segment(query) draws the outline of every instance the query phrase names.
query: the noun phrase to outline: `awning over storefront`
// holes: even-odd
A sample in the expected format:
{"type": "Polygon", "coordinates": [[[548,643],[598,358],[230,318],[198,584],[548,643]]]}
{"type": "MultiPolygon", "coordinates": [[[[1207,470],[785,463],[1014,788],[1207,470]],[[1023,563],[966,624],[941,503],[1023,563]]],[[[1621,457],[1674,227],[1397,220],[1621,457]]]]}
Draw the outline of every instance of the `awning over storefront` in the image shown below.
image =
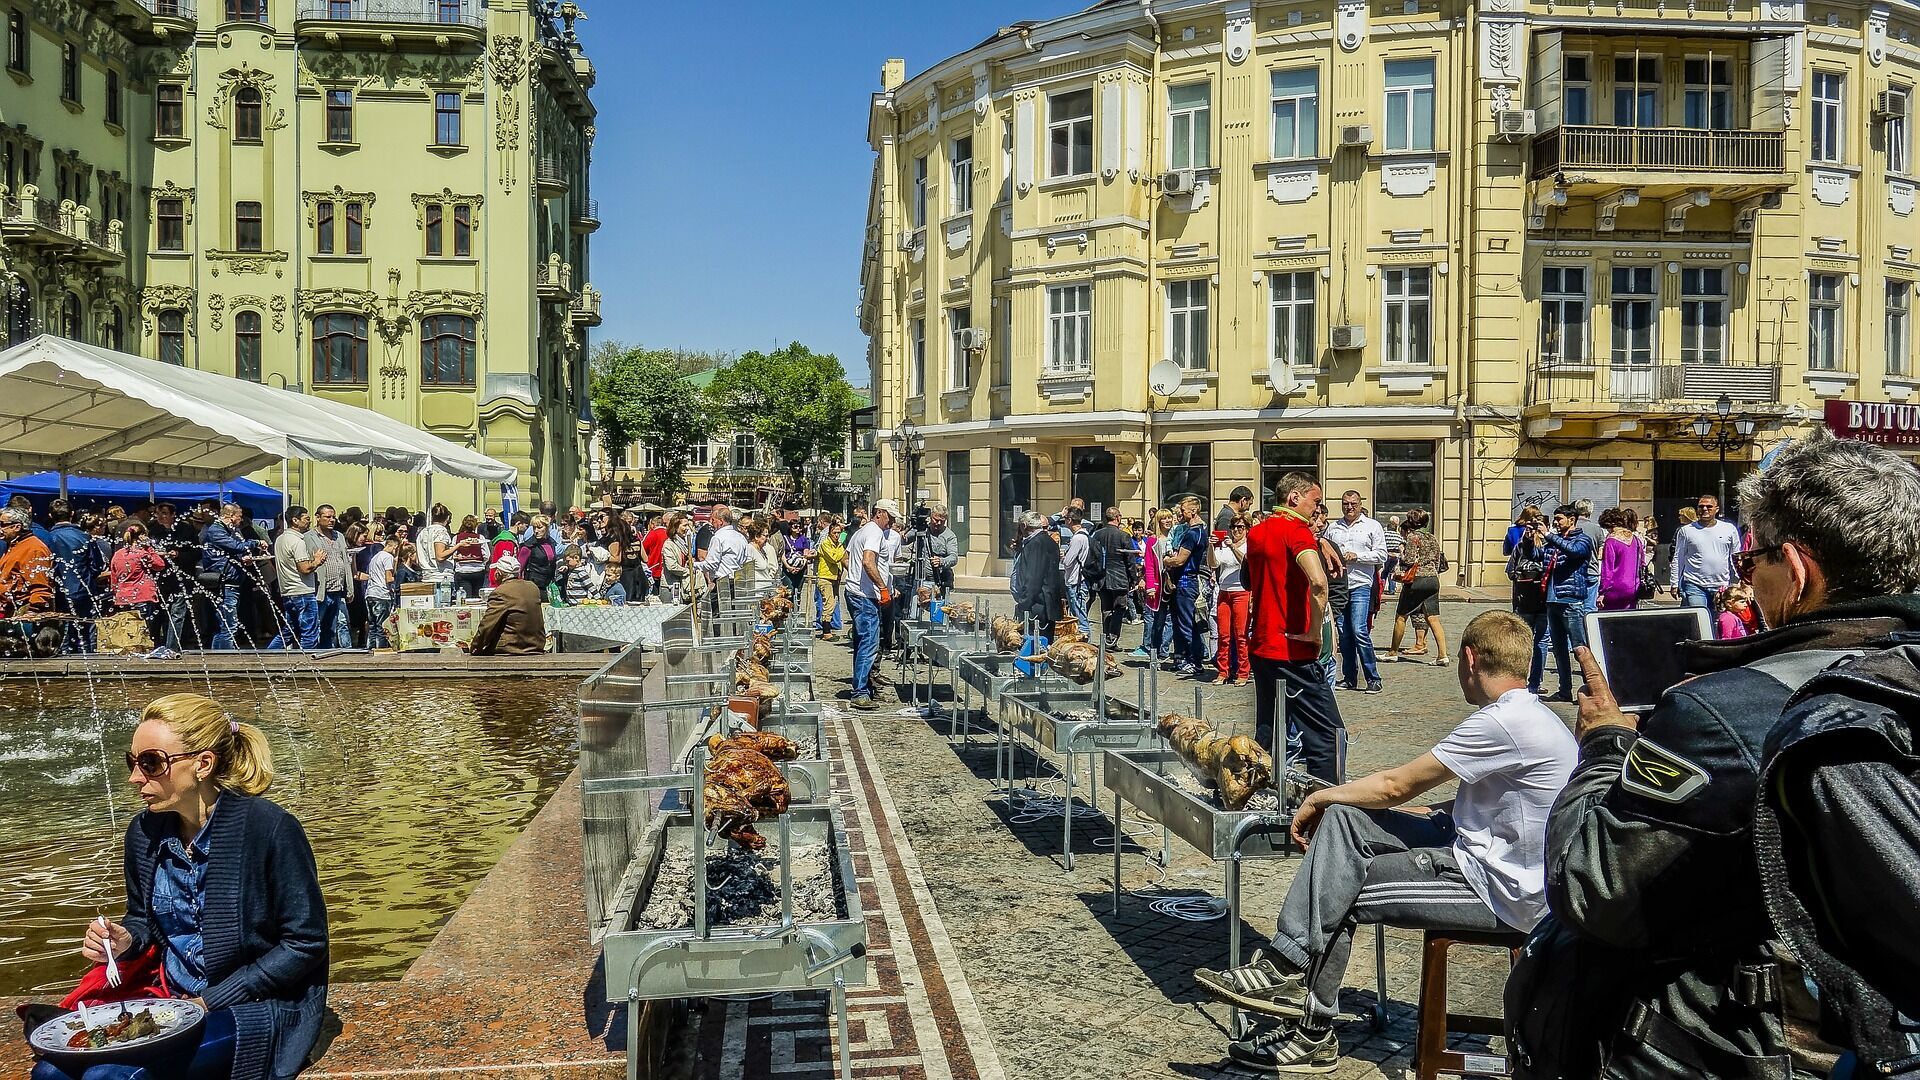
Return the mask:
{"type": "Polygon", "coordinates": [[[190,369],[45,335],[0,353],[0,469],[65,473],[142,480],[227,480],[287,459],[319,461],[418,474],[437,474],[502,483],[516,482],[517,469],[372,411],[204,371],[190,369]]]}

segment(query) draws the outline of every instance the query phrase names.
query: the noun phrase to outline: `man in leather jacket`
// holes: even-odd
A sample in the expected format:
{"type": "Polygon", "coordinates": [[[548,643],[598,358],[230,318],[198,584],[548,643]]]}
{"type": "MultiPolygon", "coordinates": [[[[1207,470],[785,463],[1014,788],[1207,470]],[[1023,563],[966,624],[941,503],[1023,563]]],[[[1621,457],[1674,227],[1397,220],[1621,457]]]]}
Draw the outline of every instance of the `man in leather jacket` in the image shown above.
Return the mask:
{"type": "Polygon", "coordinates": [[[1651,713],[1640,719],[1621,713],[1589,651],[1578,651],[1585,678],[1576,733],[1582,757],[1549,820],[1547,886],[1551,915],[1534,932],[1506,987],[1507,1022],[1518,1077],[1782,1078],[1819,1071],[1819,1062],[1794,1055],[1786,1021],[1801,982],[1796,970],[1782,971],[1761,889],[1751,833],[1763,745],[1790,698],[1815,675],[1902,629],[1920,629],[1920,602],[1909,596],[1917,566],[1912,524],[1920,499],[1882,511],[1889,497],[1914,485],[1891,485],[1882,474],[1903,466],[1893,455],[1818,433],[1781,453],[1773,466],[1742,483],[1741,504],[1754,531],[1753,547],[1735,560],[1771,630],[1742,640],[1693,642],[1687,649],[1689,679],[1668,690],[1651,713]],[[1772,559],[1800,566],[1808,577],[1777,571],[1772,559]]]}

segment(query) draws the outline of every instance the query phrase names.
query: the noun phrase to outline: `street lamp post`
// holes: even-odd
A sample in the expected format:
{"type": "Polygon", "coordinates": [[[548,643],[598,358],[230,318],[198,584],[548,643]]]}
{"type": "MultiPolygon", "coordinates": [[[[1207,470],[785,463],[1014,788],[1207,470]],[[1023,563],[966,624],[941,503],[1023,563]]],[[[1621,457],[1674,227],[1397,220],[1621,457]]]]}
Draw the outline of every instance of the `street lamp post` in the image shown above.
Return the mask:
{"type": "Polygon", "coordinates": [[[1712,414],[1703,413],[1692,422],[1691,431],[1704,450],[1718,451],[1718,501],[1724,514],[1727,507],[1727,474],[1726,463],[1728,450],[1742,445],[1753,436],[1758,424],[1753,418],[1745,415],[1733,416],[1733,404],[1728,394],[1723,394],[1716,400],[1712,414]]]}
{"type": "Polygon", "coordinates": [[[910,509],[914,502],[921,457],[925,449],[925,436],[919,432],[910,420],[904,420],[889,438],[889,445],[902,466],[903,476],[903,512],[910,509]]]}

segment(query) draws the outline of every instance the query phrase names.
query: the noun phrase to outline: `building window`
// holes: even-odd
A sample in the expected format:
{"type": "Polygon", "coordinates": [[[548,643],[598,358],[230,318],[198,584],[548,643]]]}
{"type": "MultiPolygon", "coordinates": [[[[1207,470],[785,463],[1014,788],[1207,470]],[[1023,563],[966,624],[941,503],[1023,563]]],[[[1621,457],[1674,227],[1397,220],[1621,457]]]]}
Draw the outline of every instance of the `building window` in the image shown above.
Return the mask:
{"type": "Polygon", "coordinates": [[[250,201],[241,201],[236,204],[235,217],[235,247],[237,251],[254,252],[263,251],[262,203],[250,201]]]}
{"type": "Polygon", "coordinates": [[[116,70],[109,69],[106,73],[105,108],[106,122],[115,126],[121,126],[123,122],[120,77],[116,70]]]}
{"type": "Polygon", "coordinates": [[[1390,61],[1385,64],[1386,103],[1386,150],[1431,150],[1434,146],[1435,61],[1427,60],[1390,61]]]}
{"type": "Polygon", "coordinates": [[[472,257],[472,208],[465,204],[456,204],[453,208],[453,255],[457,258],[472,257]]]}
{"type": "Polygon", "coordinates": [[[262,319],[259,313],[251,310],[237,312],[234,317],[235,329],[235,374],[237,378],[257,383],[262,381],[262,319]]]}
{"type": "Polygon", "coordinates": [[[1052,286],[1048,291],[1047,340],[1047,369],[1049,373],[1072,373],[1090,370],[1091,285],[1052,286]]]}
{"type": "Polygon", "coordinates": [[[1909,175],[1912,171],[1910,129],[1910,112],[1913,94],[1910,87],[1895,85],[1888,90],[1890,103],[1893,107],[1884,121],[1884,143],[1886,150],[1888,171],[1909,175]]]}
{"type": "Polygon", "coordinates": [[[1843,161],[1845,149],[1844,106],[1845,76],[1835,72],[1815,71],[1813,79],[1812,137],[1812,156],[1814,160],[1837,163],[1843,161]]]}
{"type": "Polygon", "coordinates": [[[1683,72],[1685,80],[1684,99],[1684,123],[1687,128],[1725,130],[1732,128],[1732,89],[1731,60],[1725,57],[1711,56],[1693,56],[1685,59],[1683,72]]]}
{"type": "Polygon", "coordinates": [[[1316,276],[1313,271],[1270,273],[1271,359],[1299,367],[1317,368],[1318,358],[1315,341],[1315,302],[1316,276]]]}
{"type": "Polygon", "coordinates": [[[734,436],[731,449],[730,464],[733,471],[738,472],[756,471],[758,467],[758,446],[756,437],[750,433],[739,433],[734,436]]]}
{"type": "Polygon", "coordinates": [[[1660,127],[1660,101],[1661,89],[1660,58],[1651,56],[1635,55],[1616,56],[1614,63],[1614,122],[1616,126],[1660,127]]]}
{"type": "Polygon", "coordinates": [[[316,254],[331,255],[335,253],[335,203],[331,201],[321,201],[316,204],[316,227],[315,250],[316,254]]]}
{"type": "Polygon", "coordinates": [[[331,143],[351,143],[353,139],[353,92],[346,89],[328,89],[325,95],[325,120],[327,141],[331,143]]]}
{"type": "Polygon", "coordinates": [[[1272,158],[1278,160],[1317,157],[1317,131],[1318,68],[1308,67],[1272,72],[1271,84],[1272,158]]]}
{"type": "Polygon", "coordinates": [[[1658,298],[1656,284],[1656,268],[1649,266],[1615,266],[1611,272],[1611,364],[1616,367],[1651,365],[1655,360],[1658,298]]]}
{"type": "Polygon", "coordinates": [[[1912,340],[1910,314],[1913,288],[1911,282],[1890,280],[1886,284],[1886,342],[1886,375],[1905,376],[1911,371],[1910,354],[1912,340]]]}
{"type": "Polygon", "coordinates": [[[1158,453],[1160,494],[1160,505],[1172,506],[1181,495],[1191,494],[1200,497],[1204,507],[1211,499],[1211,443],[1173,443],[1160,445],[1158,453]]]}
{"type": "Polygon", "coordinates": [[[1430,330],[1431,298],[1431,267],[1409,267],[1384,269],[1385,362],[1424,365],[1432,363],[1430,330]]]}
{"type": "Polygon", "coordinates": [[[1167,282],[1167,358],[1189,370],[1204,370],[1208,367],[1209,297],[1210,279],[1198,278],[1167,282]]]}
{"type": "Polygon", "coordinates": [[[108,318],[102,326],[102,345],[114,351],[123,351],[125,347],[125,317],[123,312],[118,306],[111,308],[108,318]]]}
{"type": "Polygon", "coordinates": [[[476,382],[476,324],[474,319],[452,314],[428,316],[421,321],[422,355],[422,385],[473,386],[476,382]]]}
{"type": "Polygon", "coordinates": [[[1587,343],[1588,307],[1587,272],[1585,268],[1548,266],[1542,269],[1540,339],[1539,349],[1542,363],[1549,365],[1583,365],[1588,361],[1587,343]]]}
{"type": "Polygon", "coordinates": [[[443,255],[444,217],[444,206],[438,203],[428,203],[425,207],[425,254],[429,257],[439,257],[443,255]]]}
{"type": "Polygon", "coordinates": [[[78,295],[69,291],[63,295],[58,335],[74,341],[84,341],[84,329],[82,315],[82,304],[78,295]]]}
{"type": "Polygon", "coordinates": [[[1725,359],[1725,328],[1727,296],[1725,286],[1725,269],[1716,268],[1684,267],[1681,273],[1681,359],[1683,363],[1723,363],[1725,359]]]}
{"type": "Polygon", "coordinates": [[[707,469],[711,464],[711,443],[703,440],[694,444],[690,450],[689,459],[690,468],[707,469]]]}
{"type": "Polygon", "coordinates": [[[926,359],[925,318],[912,320],[909,325],[910,343],[908,397],[922,397],[926,389],[926,359]]]}
{"type": "Polygon", "coordinates": [[[950,197],[951,212],[955,214],[969,213],[973,208],[972,141],[970,135],[952,140],[950,151],[950,182],[952,190],[950,197]]]}
{"type": "Polygon", "coordinates": [[[156,93],[156,105],[155,130],[158,137],[179,138],[184,136],[184,87],[178,84],[159,84],[156,93]]]}
{"type": "Polygon", "coordinates": [[[1200,169],[1210,166],[1210,84],[1204,82],[1170,87],[1168,93],[1168,140],[1169,152],[1168,167],[1175,170],[1200,169]]]}
{"type": "Polygon", "coordinates": [[[462,16],[462,0],[438,0],[437,5],[438,18],[440,22],[445,23],[458,22],[462,16]]]}
{"type": "Polygon", "coordinates": [[[1809,349],[1808,366],[1810,370],[1839,370],[1843,352],[1842,339],[1844,328],[1842,317],[1843,279],[1839,274],[1814,274],[1809,276],[1809,349]]]}
{"type": "Polygon", "coordinates": [[[460,94],[456,92],[435,92],[435,134],[436,146],[458,146],[462,144],[461,121],[462,115],[460,94]]]}
{"type": "Polygon", "coordinates": [[[910,217],[910,224],[915,228],[923,227],[926,223],[928,174],[929,162],[924,154],[913,159],[913,185],[911,194],[910,217]]]}
{"type": "Polygon", "coordinates": [[[947,310],[949,330],[950,366],[948,390],[964,390],[970,386],[971,353],[964,347],[963,338],[972,325],[970,307],[956,307],[947,310]]]}
{"type": "Polygon", "coordinates": [[[313,383],[317,385],[330,384],[363,385],[367,382],[368,362],[368,320],[364,315],[343,312],[322,314],[315,317],[312,324],[313,383]]]}
{"type": "Polygon", "coordinates": [[[1014,545],[1019,535],[1018,516],[1032,506],[1031,460],[1025,452],[1015,449],[1000,449],[998,453],[997,482],[998,489],[996,545],[1000,558],[1010,558],[1014,553],[1014,545]]]}
{"type": "Polygon", "coordinates": [[[1003,296],[996,299],[995,310],[998,316],[996,331],[991,342],[993,367],[991,387],[1010,387],[1011,343],[1013,322],[1011,298],[1003,296]]]}
{"type": "Polygon", "coordinates": [[[1092,173],[1093,129],[1093,95],[1091,89],[1087,89],[1050,95],[1048,105],[1049,175],[1053,178],[1082,176],[1092,173]]]}
{"type": "Polygon", "coordinates": [[[1373,515],[1380,518],[1414,509],[1434,510],[1435,470],[1435,443],[1424,441],[1382,441],[1374,443],[1373,515]]]}
{"type": "Polygon", "coordinates": [[[8,35],[6,64],[9,70],[24,74],[30,71],[30,39],[24,11],[16,8],[9,10],[7,19],[8,35]]]}
{"type": "Polygon", "coordinates": [[[349,255],[359,255],[363,253],[364,241],[364,217],[363,204],[358,201],[350,201],[345,204],[345,253],[349,255]]]}
{"type": "Polygon", "coordinates": [[[81,65],[78,47],[72,43],[62,43],[62,97],[69,102],[76,103],[81,102],[81,65]]]}
{"type": "Polygon", "coordinates": [[[1562,120],[1563,125],[1586,125],[1591,123],[1591,57],[1586,54],[1567,54],[1563,63],[1562,120]]]}
{"type": "Polygon", "coordinates": [[[181,252],[185,250],[185,223],[184,200],[176,198],[164,198],[156,201],[156,250],[164,252],[181,252]]]}
{"type": "Polygon", "coordinates": [[[1320,444],[1311,442],[1283,442],[1279,443],[1264,443],[1260,445],[1261,487],[1256,497],[1256,506],[1271,506],[1279,503],[1275,493],[1281,478],[1290,473],[1304,473],[1318,480],[1320,476],[1320,444]]]}
{"type": "Polygon", "coordinates": [[[228,21],[240,21],[263,22],[267,21],[267,0],[226,0],[226,17],[228,21]]]}
{"type": "Polygon", "coordinates": [[[158,360],[177,366],[184,366],[186,353],[186,313],[178,308],[159,311],[157,316],[158,336],[158,360]]]}
{"type": "Polygon", "coordinates": [[[241,142],[259,142],[262,138],[262,94],[256,87],[243,87],[234,94],[234,140],[241,142]]]}

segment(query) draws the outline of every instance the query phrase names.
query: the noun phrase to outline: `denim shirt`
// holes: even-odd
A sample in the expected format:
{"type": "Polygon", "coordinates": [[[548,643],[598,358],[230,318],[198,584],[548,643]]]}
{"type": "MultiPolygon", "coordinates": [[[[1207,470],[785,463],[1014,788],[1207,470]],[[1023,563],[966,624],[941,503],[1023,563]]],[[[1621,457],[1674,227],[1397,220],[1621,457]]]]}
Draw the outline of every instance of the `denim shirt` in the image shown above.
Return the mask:
{"type": "Polygon", "coordinates": [[[202,919],[205,906],[205,882],[209,857],[210,830],[213,818],[212,812],[190,845],[183,844],[177,836],[170,836],[162,843],[151,894],[152,909],[156,926],[165,938],[163,960],[168,986],[178,995],[197,995],[206,988],[202,919]]]}

